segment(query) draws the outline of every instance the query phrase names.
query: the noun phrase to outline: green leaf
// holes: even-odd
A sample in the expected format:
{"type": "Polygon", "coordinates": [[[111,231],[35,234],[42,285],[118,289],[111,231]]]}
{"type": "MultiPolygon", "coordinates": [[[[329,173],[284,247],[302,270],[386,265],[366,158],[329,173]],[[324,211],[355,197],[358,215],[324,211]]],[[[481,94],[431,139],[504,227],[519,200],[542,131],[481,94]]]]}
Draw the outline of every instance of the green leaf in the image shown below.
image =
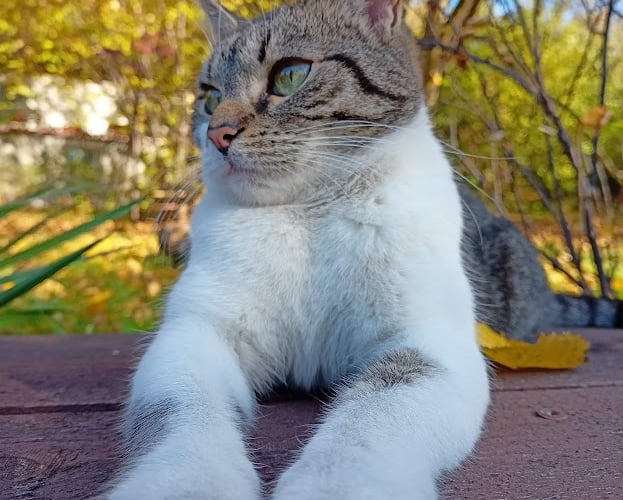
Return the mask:
{"type": "Polygon", "coordinates": [[[56,217],[62,213],[67,211],[67,209],[62,209],[49,214],[41,220],[26,230],[22,232],[17,235],[5,245],[0,249],[0,254],[6,253],[12,247],[17,243],[22,240],[26,237],[36,232],[48,222],[56,217]]]}
{"type": "Polygon", "coordinates": [[[0,261],[0,269],[16,263],[30,259],[46,251],[54,248],[65,242],[70,240],[81,234],[89,231],[107,221],[116,219],[130,213],[133,206],[143,200],[141,198],[114,210],[98,215],[91,220],[61,234],[44,241],[18,253],[8,257],[0,261]]]}
{"type": "Polygon", "coordinates": [[[103,240],[100,239],[81,248],[59,259],[51,264],[39,268],[37,272],[31,273],[25,278],[17,281],[14,286],[10,289],[0,293],[0,307],[4,306],[16,298],[24,294],[68,265],[82,256],[86,252],[103,240]]]}
{"type": "Polygon", "coordinates": [[[81,185],[71,186],[63,188],[53,189],[44,189],[0,206],[0,218],[14,211],[27,205],[37,199],[46,199],[53,198],[69,194],[74,194],[83,192],[90,186],[87,184],[79,184],[81,185]]]}

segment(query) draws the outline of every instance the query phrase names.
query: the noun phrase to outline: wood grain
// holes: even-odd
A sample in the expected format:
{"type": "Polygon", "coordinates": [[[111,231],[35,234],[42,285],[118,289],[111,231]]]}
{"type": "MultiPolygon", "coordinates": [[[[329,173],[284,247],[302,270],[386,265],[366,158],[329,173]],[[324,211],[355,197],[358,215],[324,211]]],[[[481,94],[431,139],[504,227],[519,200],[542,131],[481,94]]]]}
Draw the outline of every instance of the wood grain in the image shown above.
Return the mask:
{"type": "MultiPolygon", "coordinates": [[[[577,370],[561,372],[539,371],[515,372],[498,370],[494,386],[493,401],[485,432],[475,455],[463,469],[445,480],[444,498],[453,499],[623,499],[623,331],[585,331],[592,344],[589,362],[577,370]],[[553,410],[555,418],[544,418],[553,410]]],[[[144,336],[118,335],[96,335],[79,337],[0,337],[0,499],[75,499],[92,497],[109,480],[120,462],[117,431],[121,406],[139,343],[144,343],[144,336]]],[[[317,422],[320,404],[314,399],[286,395],[262,405],[258,423],[249,442],[255,462],[262,464],[258,471],[267,482],[273,480],[310,435],[313,423],[317,422]]]]}

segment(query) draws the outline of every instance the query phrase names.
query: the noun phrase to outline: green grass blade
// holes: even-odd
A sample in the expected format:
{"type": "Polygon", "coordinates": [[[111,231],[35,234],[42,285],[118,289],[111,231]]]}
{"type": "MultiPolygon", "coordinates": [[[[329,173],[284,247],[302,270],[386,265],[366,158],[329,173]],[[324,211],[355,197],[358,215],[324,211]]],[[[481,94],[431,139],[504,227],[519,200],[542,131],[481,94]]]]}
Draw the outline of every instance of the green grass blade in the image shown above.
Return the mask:
{"type": "Polygon", "coordinates": [[[38,272],[46,266],[38,267],[31,269],[27,269],[23,271],[20,271],[9,274],[10,275],[0,277],[0,285],[7,283],[15,283],[15,282],[27,279],[33,274],[38,272]]]}
{"type": "Polygon", "coordinates": [[[141,198],[114,210],[99,215],[87,222],[65,232],[33,246],[21,252],[5,258],[0,261],[0,269],[22,261],[30,259],[46,251],[54,248],[82,234],[91,230],[105,222],[110,220],[114,220],[130,213],[132,207],[143,200],[141,198]]]}
{"type": "Polygon", "coordinates": [[[69,194],[74,194],[84,192],[89,188],[89,184],[81,184],[79,185],[62,188],[52,189],[45,189],[23,197],[0,206],[0,218],[10,213],[15,210],[22,208],[34,200],[39,199],[47,199],[69,194]]]}
{"type": "Polygon", "coordinates": [[[103,240],[100,239],[73,252],[61,258],[49,265],[42,267],[35,273],[33,273],[24,279],[17,281],[15,285],[10,289],[0,293],[0,307],[4,306],[16,298],[24,294],[68,265],[79,258],[87,251],[103,240]]]}
{"type": "Polygon", "coordinates": [[[54,212],[46,216],[41,220],[26,230],[16,236],[10,241],[0,249],[0,254],[6,253],[9,250],[17,243],[22,240],[26,237],[36,232],[48,222],[62,213],[67,211],[69,209],[62,209],[54,212]]]}

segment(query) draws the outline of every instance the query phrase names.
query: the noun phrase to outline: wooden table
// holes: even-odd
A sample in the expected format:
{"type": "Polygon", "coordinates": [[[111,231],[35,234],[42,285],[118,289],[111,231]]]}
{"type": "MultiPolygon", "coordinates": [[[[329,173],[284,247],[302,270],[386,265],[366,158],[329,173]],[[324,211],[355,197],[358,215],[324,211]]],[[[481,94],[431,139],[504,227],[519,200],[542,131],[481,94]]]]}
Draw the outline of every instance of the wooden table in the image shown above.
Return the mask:
{"type": "MultiPolygon", "coordinates": [[[[623,331],[585,331],[592,344],[589,363],[573,371],[552,372],[544,371],[513,372],[498,370],[493,391],[493,400],[486,431],[475,455],[463,469],[445,481],[443,497],[454,499],[623,499],[623,331]],[[552,418],[545,418],[552,409],[559,413],[552,418]]],[[[96,493],[111,476],[119,462],[117,431],[120,412],[135,351],[141,335],[96,335],[84,336],[0,337],[0,499],[71,499],[86,498],[96,493]]],[[[272,480],[309,434],[309,425],[317,416],[318,404],[312,399],[283,399],[263,404],[253,443],[255,460],[265,465],[259,470],[264,479],[272,480]]]]}

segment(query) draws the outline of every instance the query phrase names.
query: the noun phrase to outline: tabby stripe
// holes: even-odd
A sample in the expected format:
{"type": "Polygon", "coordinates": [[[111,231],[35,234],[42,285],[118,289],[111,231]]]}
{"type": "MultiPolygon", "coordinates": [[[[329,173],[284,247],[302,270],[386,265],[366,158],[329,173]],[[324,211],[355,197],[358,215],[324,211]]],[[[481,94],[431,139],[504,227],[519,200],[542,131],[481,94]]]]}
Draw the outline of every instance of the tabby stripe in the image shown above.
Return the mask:
{"type": "Polygon", "coordinates": [[[366,75],[360,66],[354,60],[347,56],[342,54],[336,54],[325,58],[325,61],[335,61],[340,63],[347,67],[353,74],[356,78],[362,90],[369,94],[375,94],[387,99],[400,102],[404,102],[408,99],[406,97],[388,92],[375,85],[366,75]]]}
{"type": "Polygon", "coordinates": [[[328,99],[322,99],[309,103],[304,103],[299,105],[299,108],[302,109],[306,110],[313,109],[317,108],[317,107],[325,105],[330,102],[328,99]]]}
{"type": "Polygon", "coordinates": [[[233,42],[227,54],[223,53],[221,56],[222,60],[230,64],[234,61],[239,51],[239,46],[243,37],[239,36],[233,42]]]}
{"type": "Polygon", "coordinates": [[[617,300],[616,301],[616,314],[615,321],[613,327],[618,328],[623,328],[623,301],[617,300]]]}
{"type": "Polygon", "coordinates": [[[271,34],[270,29],[267,29],[266,35],[261,44],[258,57],[258,61],[262,64],[265,60],[266,56],[266,48],[269,43],[271,38],[271,34]]]}
{"type": "Polygon", "coordinates": [[[367,122],[374,121],[380,121],[380,118],[376,117],[364,116],[348,114],[343,112],[336,112],[329,115],[320,115],[310,116],[302,114],[295,114],[289,115],[293,117],[303,118],[310,121],[323,120],[363,121],[367,122]]]}

